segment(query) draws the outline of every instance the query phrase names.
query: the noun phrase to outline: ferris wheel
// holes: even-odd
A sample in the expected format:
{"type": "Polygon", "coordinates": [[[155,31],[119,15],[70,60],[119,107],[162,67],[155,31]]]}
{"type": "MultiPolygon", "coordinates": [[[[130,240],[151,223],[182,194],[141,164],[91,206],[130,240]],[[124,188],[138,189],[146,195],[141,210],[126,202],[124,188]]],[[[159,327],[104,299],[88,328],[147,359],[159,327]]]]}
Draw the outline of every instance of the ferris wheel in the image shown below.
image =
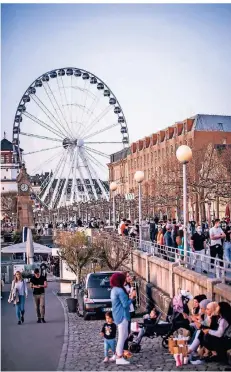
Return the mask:
{"type": "Polygon", "coordinates": [[[35,189],[37,183],[37,198],[50,209],[70,205],[76,202],[94,200],[102,198],[109,199],[108,175],[108,169],[107,165],[110,161],[110,154],[117,152],[129,145],[129,135],[126,120],[122,109],[116,97],[108,86],[94,74],[82,69],[69,67],[53,70],[45,73],[39,77],[30,85],[21,98],[16,111],[13,128],[13,143],[15,155],[20,163],[26,163],[27,171],[34,181],[35,189]]]}

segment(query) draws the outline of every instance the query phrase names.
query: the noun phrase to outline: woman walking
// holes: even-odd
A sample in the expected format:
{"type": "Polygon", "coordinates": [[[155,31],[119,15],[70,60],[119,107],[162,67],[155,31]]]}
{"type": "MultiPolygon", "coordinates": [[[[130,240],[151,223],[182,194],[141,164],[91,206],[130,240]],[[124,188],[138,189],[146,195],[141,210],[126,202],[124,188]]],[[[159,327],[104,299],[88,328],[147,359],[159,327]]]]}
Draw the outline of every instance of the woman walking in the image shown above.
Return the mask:
{"type": "Polygon", "coordinates": [[[15,275],[14,279],[12,282],[10,294],[8,302],[10,302],[8,303],[14,302],[16,309],[16,316],[18,320],[18,325],[20,325],[24,323],[25,303],[25,296],[27,299],[28,293],[27,285],[26,283],[22,277],[21,271],[17,271],[15,275]]]}
{"type": "MultiPolygon", "coordinates": [[[[125,273],[126,280],[125,281],[124,287],[129,297],[132,301],[129,308],[130,315],[131,317],[133,316],[135,312],[134,301],[133,299],[137,297],[136,291],[134,287],[132,287],[132,278],[129,272],[125,273]]],[[[131,330],[131,320],[129,320],[128,323],[128,337],[125,342],[124,347],[124,356],[126,357],[130,357],[132,356],[128,349],[129,344],[128,346],[129,337],[131,330]]]]}
{"type": "Polygon", "coordinates": [[[122,273],[114,273],[110,279],[110,283],[112,288],[111,293],[112,309],[113,317],[114,321],[118,328],[118,340],[116,350],[116,364],[121,365],[126,365],[131,363],[123,358],[124,343],[128,336],[128,326],[130,319],[130,312],[129,312],[132,301],[129,297],[124,286],[126,278],[125,274],[121,272],[122,273]]]}

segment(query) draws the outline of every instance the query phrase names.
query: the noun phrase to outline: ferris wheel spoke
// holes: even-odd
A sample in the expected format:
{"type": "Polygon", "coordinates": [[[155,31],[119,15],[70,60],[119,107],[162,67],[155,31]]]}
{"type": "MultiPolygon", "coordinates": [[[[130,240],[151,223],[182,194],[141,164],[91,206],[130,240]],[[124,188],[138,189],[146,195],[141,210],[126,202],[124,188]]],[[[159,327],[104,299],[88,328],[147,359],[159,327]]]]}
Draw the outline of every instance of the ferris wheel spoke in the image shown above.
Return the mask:
{"type": "MultiPolygon", "coordinates": [[[[95,96],[95,98],[92,103],[90,107],[91,113],[88,118],[86,122],[84,123],[83,124],[84,129],[88,127],[89,122],[91,121],[93,116],[95,121],[96,117],[94,114],[95,111],[98,106],[99,103],[103,96],[102,93],[101,95],[99,90],[98,95],[95,96]]],[[[84,134],[84,130],[82,134],[81,132],[81,136],[85,135],[84,134]]]]}
{"type": "Polygon", "coordinates": [[[47,136],[42,136],[30,133],[20,132],[20,135],[32,137],[36,138],[43,139],[51,141],[62,142],[62,140],[61,139],[46,137],[47,136]]]}
{"type": "Polygon", "coordinates": [[[110,142],[106,141],[101,142],[97,141],[98,142],[83,142],[86,144],[121,144],[121,141],[117,142],[119,141],[115,142],[111,141],[110,142]]]}
{"type": "Polygon", "coordinates": [[[79,174],[81,180],[85,195],[86,195],[88,202],[91,198],[88,188],[86,186],[84,178],[81,167],[79,166],[78,170],[79,174]]]}
{"type": "MultiPolygon", "coordinates": [[[[88,94],[89,90],[89,89],[90,88],[86,89],[87,83],[88,81],[88,85],[90,85],[89,80],[86,80],[85,83],[85,87],[84,85],[85,91],[85,95],[83,99],[83,106],[85,109],[87,102],[88,94]]],[[[85,112],[86,111],[82,110],[81,118],[80,122],[83,123],[84,126],[84,116],[85,112]]]]}
{"type": "Polygon", "coordinates": [[[100,122],[112,109],[113,106],[107,106],[95,119],[91,122],[85,130],[83,134],[83,135],[87,134],[89,130],[92,130],[94,126],[100,122]]]}
{"type": "Polygon", "coordinates": [[[68,174],[69,175],[65,178],[63,186],[61,193],[60,199],[59,200],[57,208],[58,207],[59,208],[63,203],[63,199],[64,201],[64,205],[66,204],[67,198],[67,194],[68,184],[71,172],[72,167],[73,165],[74,157],[72,153],[70,155],[71,164],[70,167],[68,174]]]}
{"type": "MultiPolygon", "coordinates": [[[[71,137],[74,138],[74,134],[72,132],[66,119],[65,118],[64,114],[63,113],[61,109],[61,111],[62,115],[67,125],[68,129],[70,133],[69,136],[73,136],[71,137]]],[[[64,85],[62,76],[61,75],[61,80],[63,88],[65,100],[66,101],[66,105],[68,105],[68,99],[67,101],[66,91],[64,85]]],[[[70,115],[70,110],[69,113],[70,115]]]]}
{"type": "Polygon", "coordinates": [[[53,192],[52,197],[50,202],[50,206],[51,208],[55,207],[59,193],[59,188],[61,187],[60,182],[61,182],[61,178],[63,174],[65,168],[68,155],[67,151],[66,153],[61,160],[60,164],[60,173],[58,168],[59,177],[58,175],[57,180],[55,188],[53,192]]]}
{"type": "Polygon", "coordinates": [[[85,137],[83,137],[83,140],[85,140],[93,137],[106,131],[113,128],[114,127],[120,125],[119,123],[115,123],[113,124],[108,126],[104,128],[93,133],[88,135],[85,137]]]}
{"type": "Polygon", "coordinates": [[[31,171],[32,174],[35,173],[41,169],[41,166],[43,166],[49,163],[63,153],[63,149],[60,151],[54,155],[53,155],[44,162],[44,161],[38,166],[31,171]]]}
{"type": "Polygon", "coordinates": [[[105,172],[105,171],[108,172],[108,168],[97,159],[88,152],[88,149],[87,151],[85,147],[84,149],[85,151],[87,156],[97,167],[105,172]]]}
{"type": "Polygon", "coordinates": [[[41,120],[37,118],[33,115],[27,111],[26,111],[22,114],[27,117],[31,120],[37,124],[38,124],[52,133],[61,138],[62,138],[62,133],[61,133],[58,131],[49,126],[50,125],[41,120]]]}
{"type": "Polygon", "coordinates": [[[92,160],[92,155],[91,157],[89,153],[86,153],[86,155],[89,159],[90,161],[88,162],[89,166],[89,167],[94,175],[101,190],[102,194],[107,199],[105,200],[109,200],[109,195],[105,188],[104,184],[102,182],[99,178],[97,174],[97,173],[92,166],[92,161],[95,165],[96,164],[95,161],[92,160]]]}
{"type": "MultiPolygon", "coordinates": [[[[35,93],[34,97],[32,96],[33,101],[36,103],[36,104],[46,116],[54,126],[54,127],[50,125],[52,129],[56,131],[57,132],[59,132],[62,137],[65,136],[65,128],[61,126],[59,122],[57,119],[49,109],[37,95],[35,93]]],[[[51,99],[50,98],[44,86],[43,87],[47,94],[49,99],[51,99]]]]}
{"type": "MultiPolygon", "coordinates": [[[[55,107],[51,99],[50,100],[50,96],[47,92],[45,88],[44,86],[44,88],[47,94],[54,109],[59,118],[59,123],[65,130],[68,136],[72,136],[73,139],[73,135],[70,129],[68,122],[65,117],[63,112],[51,88],[48,82],[46,82],[48,88],[53,98],[55,103],[56,103],[58,110],[55,107]],[[62,119],[63,117],[64,122],[65,121],[68,128],[69,132],[62,126],[62,119]],[[59,112],[61,113],[62,117],[60,117],[59,112]]],[[[65,99],[66,97],[66,93],[64,89],[65,99]]]]}
{"type": "Polygon", "coordinates": [[[105,157],[109,159],[111,157],[109,155],[102,152],[98,150],[93,149],[86,146],[84,146],[85,149],[94,153],[101,156],[105,157]]]}
{"type": "MultiPolygon", "coordinates": [[[[59,79],[58,77],[54,80],[56,80],[60,96],[61,100],[61,103],[63,107],[64,107],[63,99],[61,91],[60,82],[59,84],[59,79]]],[[[65,118],[65,122],[67,123],[67,121],[66,112],[64,108],[63,112],[63,114],[65,118]]]]}
{"type": "Polygon", "coordinates": [[[91,172],[88,162],[88,160],[84,153],[85,152],[80,149],[80,156],[86,169],[89,179],[93,194],[94,194],[95,200],[98,200],[98,196],[96,191],[91,172]]]}
{"type": "Polygon", "coordinates": [[[78,187],[76,187],[76,172],[78,164],[78,147],[76,147],[74,153],[75,160],[74,161],[73,178],[72,186],[71,189],[71,193],[70,204],[73,204],[74,200],[77,201],[78,201],[79,197],[78,187]]]}
{"type": "Polygon", "coordinates": [[[54,147],[53,147],[42,149],[39,150],[26,153],[23,154],[24,156],[27,155],[38,153],[51,150],[58,148],[62,148],[62,146],[56,146],[54,147]]]}
{"type": "Polygon", "coordinates": [[[50,178],[49,182],[45,190],[45,191],[41,197],[41,200],[45,201],[46,198],[49,192],[55,178],[55,175],[56,177],[58,170],[59,172],[60,165],[62,162],[64,158],[67,154],[65,152],[61,157],[56,167],[54,172],[50,178]]]}

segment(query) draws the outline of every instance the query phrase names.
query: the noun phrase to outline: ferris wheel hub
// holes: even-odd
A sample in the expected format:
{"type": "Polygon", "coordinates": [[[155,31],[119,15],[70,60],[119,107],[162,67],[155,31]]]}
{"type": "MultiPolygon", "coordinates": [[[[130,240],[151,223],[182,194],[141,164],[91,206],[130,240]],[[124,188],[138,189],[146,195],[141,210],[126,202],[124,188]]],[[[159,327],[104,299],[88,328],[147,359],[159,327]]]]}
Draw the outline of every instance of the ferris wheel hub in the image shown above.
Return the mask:
{"type": "Polygon", "coordinates": [[[77,147],[79,148],[83,147],[84,143],[84,140],[80,138],[79,139],[75,139],[65,138],[62,143],[62,144],[65,150],[66,149],[72,147],[77,147]]]}

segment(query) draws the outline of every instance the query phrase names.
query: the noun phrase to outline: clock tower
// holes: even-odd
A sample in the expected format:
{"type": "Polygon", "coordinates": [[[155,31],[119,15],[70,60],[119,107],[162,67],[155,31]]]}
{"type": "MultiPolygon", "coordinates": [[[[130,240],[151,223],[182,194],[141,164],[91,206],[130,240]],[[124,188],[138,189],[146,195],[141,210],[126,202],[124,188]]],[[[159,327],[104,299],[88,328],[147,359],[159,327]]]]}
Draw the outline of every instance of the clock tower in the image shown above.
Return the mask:
{"type": "Polygon", "coordinates": [[[32,205],[33,203],[30,196],[31,192],[31,188],[29,176],[26,171],[25,165],[23,164],[17,177],[18,191],[18,199],[17,203],[18,207],[17,206],[18,212],[18,226],[21,231],[23,227],[28,227],[32,229],[34,228],[34,221],[32,205]]]}

